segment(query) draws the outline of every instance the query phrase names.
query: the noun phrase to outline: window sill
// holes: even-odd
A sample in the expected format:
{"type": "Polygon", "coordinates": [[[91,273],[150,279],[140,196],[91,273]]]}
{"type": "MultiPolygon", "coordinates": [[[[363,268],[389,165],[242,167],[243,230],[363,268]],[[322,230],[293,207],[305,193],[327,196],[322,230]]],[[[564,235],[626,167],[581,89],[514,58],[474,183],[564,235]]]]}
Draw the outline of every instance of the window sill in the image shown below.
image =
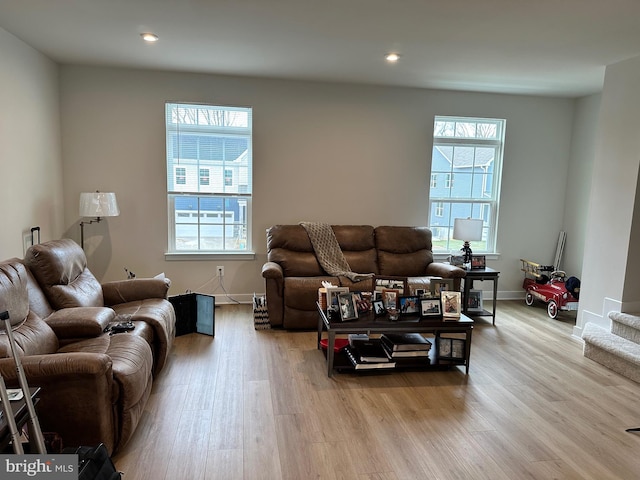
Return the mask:
{"type": "MultiPolygon", "coordinates": [[[[434,261],[439,262],[447,262],[451,253],[437,253],[433,252],[434,261]]],[[[491,253],[483,252],[485,253],[478,252],[477,255],[479,256],[481,255],[486,257],[486,260],[499,260],[501,253],[491,253]]]]}
{"type": "Polygon", "coordinates": [[[255,252],[165,252],[165,261],[195,261],[218,260],[255,260],[255,252]]]}

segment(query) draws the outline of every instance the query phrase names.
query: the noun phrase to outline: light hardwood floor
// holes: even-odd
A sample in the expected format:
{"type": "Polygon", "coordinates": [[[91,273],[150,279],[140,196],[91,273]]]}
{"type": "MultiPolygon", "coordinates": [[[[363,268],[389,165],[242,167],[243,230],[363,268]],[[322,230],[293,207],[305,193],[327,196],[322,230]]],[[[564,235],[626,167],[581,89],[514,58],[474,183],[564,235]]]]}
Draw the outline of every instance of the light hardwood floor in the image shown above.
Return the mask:
{"type": "Polygon", "coordinates": [[[481,319],[474,328],[469,377],[459,368],[443,372],[386,373],[373,375],[337,374],[328,379],[323,354],[317,350],[315,332],[254,331],[250,306],[222,306],[216,309],[216,337],[194,334],[178,337],[169,362],[156,380],[146,410],[134,436],[114,460],[128,480],[265,479],[392,479],[640,479],[640,435],[626,432],[625,428],[640,426],[640,385],[623,377],[582,356],[582,343],[570,336],[576,314],[564,313],[558,321],[549,319],[543,306],[525,307],[524,302],[501,301],[495,325],[481,319]]]}

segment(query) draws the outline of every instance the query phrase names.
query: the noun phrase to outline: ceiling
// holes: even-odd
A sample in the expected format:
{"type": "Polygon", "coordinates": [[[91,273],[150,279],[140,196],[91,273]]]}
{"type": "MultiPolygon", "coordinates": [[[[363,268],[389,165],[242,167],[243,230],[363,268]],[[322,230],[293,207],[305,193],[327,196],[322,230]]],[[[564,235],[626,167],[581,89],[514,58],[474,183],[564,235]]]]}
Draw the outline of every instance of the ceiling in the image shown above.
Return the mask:
{"type": "Polygon", "coordinates": [[[574,97],[601,91],[606,65],[640,55],[640,0],[225,0],[0,0],[0,26],[58,63],[115,66],[181,71],[459,90],[574,97]],[[161,38],[155,45],[145,44],[138,35],[149,30],[161,38]],[[403,55],[397,64],[388,64],[383,56],[393,50],[403,55]]]}

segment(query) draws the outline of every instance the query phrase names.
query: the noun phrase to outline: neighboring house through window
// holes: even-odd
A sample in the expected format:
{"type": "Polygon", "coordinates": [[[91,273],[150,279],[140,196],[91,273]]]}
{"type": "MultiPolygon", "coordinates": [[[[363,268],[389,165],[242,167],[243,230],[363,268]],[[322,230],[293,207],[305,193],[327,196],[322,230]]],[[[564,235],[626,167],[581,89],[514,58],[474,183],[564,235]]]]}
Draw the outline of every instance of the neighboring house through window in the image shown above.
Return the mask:
{"type": "Polygon", "coordinates": [[[167,192],[169,211],[168,253],[218,253],[248,252],[251,248],[249,244],[251,221],[252,179],[252,108],[188,104],[166,103],[166,132],[167,192]]]}
{"type": "Polygon", "coordinates": [[[444,253],[460,249],[462,242],[451,239],[455,218],[479,218],[483,220],[483,241],[473,242],[472,248],[474,252],[495,252],[495,244],[505,128],[505,120],[495,119],[452,117],[437,116],[434,122],[433,145],[431,164],[431,185],[429,195],[429,219],[428,224],[433,234],[433,251],[444,253]],[[445,175],[445,184],[441,188],[433,182],[434,175],[445,175]]]}

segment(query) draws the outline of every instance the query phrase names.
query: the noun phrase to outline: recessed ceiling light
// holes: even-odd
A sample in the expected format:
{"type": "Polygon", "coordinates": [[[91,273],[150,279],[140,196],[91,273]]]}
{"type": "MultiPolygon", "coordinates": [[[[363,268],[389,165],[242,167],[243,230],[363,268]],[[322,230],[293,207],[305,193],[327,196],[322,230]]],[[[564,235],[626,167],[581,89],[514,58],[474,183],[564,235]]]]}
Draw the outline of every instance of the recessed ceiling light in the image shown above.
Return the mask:
{"type": "Polygon", "coordinates": [[[394,63],[398,61],[401,55],[397,53],[388,53],[385,57],[385,59],[389,62],[394,63]]]}
{"type": "Polygon", "coordinates": [[[142,33],[140,34],[144,41],[151,43],[157,42],[159,39],[160,38],[156,35],[152,33],[142,33]]]}

